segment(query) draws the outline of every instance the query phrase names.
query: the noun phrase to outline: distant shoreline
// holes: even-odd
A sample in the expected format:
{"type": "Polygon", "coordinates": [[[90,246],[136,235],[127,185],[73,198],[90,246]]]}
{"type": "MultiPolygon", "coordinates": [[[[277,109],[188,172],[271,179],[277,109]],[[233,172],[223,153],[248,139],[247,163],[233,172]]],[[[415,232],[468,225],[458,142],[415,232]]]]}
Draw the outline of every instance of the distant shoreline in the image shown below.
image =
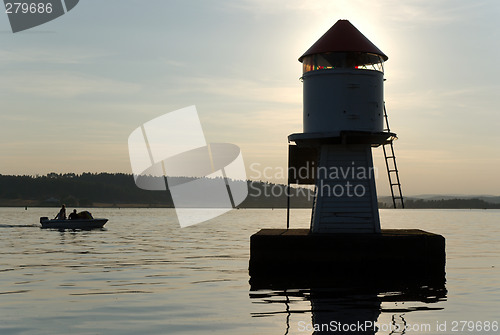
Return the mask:
{"type": "MultiPolygon", "coordinates": [[[[27,207],[50,208],[56,208],[60,207],[60,204],[47,204],[42,203],[38,200],[20,199],[0,199],[0,207],[27,207]]],[[[66,206],[69,207],[73,207],[84,208],[82,207],[91,208],[174,208],[169,206],[161,206],[157,204],[151,204],[129,203],[120,204],[106,203],[101,203],[97,202],[91,204],[87,206],[66,206]]]]}
{"type": "MultiPolygon", "coordinates": [[[[494,209],[500,209],[500,204],[489,203],[476,199],[458,199],[436,200],[408,199],[406,202],[406,209],[475,209],[479,210],[494,209]]],[[[96,202],[88,205],[68,205],[67,208],[122,208],[153,209],[157,208],[174,209],[173,206],[157,204],[127,203],[114,203],[96,202]]],[[[38,200],[10,199],[0,199],[0,208],[59,208],[61,204],[50,204],[42,203],[38,200]]],[[[254,206],[240,206],[236,209],[286,209],[286,206],[279,205],[275,206],[259,206],[256,204],[251,204],[254,206]]],[[[379,209],[393,209],[391,204],[384,202],[379,202],[379,209]]],[[[290,209],[311,209],[311,206],[294,206],[290,209]]]]}
{"type": "MultiPolygon", "coordinates": [[[[91,204],[85,206],[75,205],[77,206],[69,205],[65,206],[72,209],[72,207],[79,208],[158,208],[173,209],[173,206],[157,204],[126,203],[105,203],[95,202],[91,204]]],[[[58,208],[62,205],[58,204],[44,204],[37,200],[9,199],[0,199],[0,208],[19,208],[28,207],[45,208],[58,208]]],[[[286,208],[286,206],[244,206],[246,207],[239,206],[238,209],[250,209],[259,208],[263,209],[280,208],[286,208]]],[[[312,207],[301,207],[293,206],[292,209],[302,208],[306,209],[312,207]]]]}
{"type": "MultiPolygon", "coordinates": [[[[44,176],[12,176],[0,175],[0,207],[59,207],[64,203],[69,208],[174,208],[174,202],[168,189],[164,192],[150,191],[141,189],[135,184],[133,176],[129,174],[111,173],[104,173],[62,174],[50,173],[44,176]]],[[[287,185],[270,183],[263,181],[247,181],[238,181],[247,185],[248,191],[248,197],[237,207],[242,208],[286,208],[289,195],[291,208],[313,208],[314,191],[308,188],[298,187],[287,188],[287,185]]],[[[409,196],[404,198],[405,207],[415,209],[500,209],[500,196],[478,196],[425,195],[413,197],[409,196]]],[[[378,207],[382,209],[393,207],[392,197],[378,195],[378,207]]],[[[175,184],[190,183],[194,178],[182,177],[176,177],[175,184]]],[[[207,187],[217,186],[218,179],[207,179],[207,187]]]]}

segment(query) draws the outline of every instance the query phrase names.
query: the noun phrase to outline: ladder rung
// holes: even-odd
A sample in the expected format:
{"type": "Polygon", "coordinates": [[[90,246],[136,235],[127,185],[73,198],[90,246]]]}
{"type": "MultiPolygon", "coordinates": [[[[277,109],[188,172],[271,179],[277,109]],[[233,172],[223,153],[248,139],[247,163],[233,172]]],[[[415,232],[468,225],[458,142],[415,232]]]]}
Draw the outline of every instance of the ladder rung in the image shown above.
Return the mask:
{"type": "Polygon", "coordinates": [[[396,169],[392,169],[394,170],[388,170],[388,172],[398,172],[398,170],[396,169]]]}
{"type": "Polygon", "coordinates": [[[387,156],[386,159],[394,159],[397,157],[393,156],[387,156]]]}

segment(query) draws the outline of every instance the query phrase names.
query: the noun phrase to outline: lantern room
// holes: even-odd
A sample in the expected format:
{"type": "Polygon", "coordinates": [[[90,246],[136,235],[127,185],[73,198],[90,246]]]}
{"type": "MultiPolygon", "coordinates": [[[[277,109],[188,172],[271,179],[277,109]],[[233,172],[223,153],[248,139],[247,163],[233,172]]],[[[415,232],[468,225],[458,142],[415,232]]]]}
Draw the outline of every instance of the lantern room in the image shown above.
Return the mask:
{"type": "Polygon", "coordinates": [[[303,73],[320,70],[337,69],[349,69],[372,70],[378,71],[383,73],[383,65],[384,61],[382,56],[376,54],[357,52],[330,52],[328,53],[316,54],[303,57],[302,59],[303,67],[303,73]]]}
{"type": "Polygon", "coordinates": [[[388,57],[381,51],[347,20],[339,20],[310,48],[298,60],[303,63],[303,125],[304,133],[326,133],[330,136],[340,136],[341,131],[356,131],[373,133],[383,131],[383,108],[384,104],[383,91],[383,66],[388,57]]]}

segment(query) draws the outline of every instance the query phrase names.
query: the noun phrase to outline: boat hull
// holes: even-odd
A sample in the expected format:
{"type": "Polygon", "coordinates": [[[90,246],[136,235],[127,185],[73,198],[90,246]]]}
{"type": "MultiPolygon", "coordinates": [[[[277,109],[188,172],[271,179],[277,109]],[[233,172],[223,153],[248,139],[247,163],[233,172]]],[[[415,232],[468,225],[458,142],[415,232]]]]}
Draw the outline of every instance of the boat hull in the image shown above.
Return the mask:
{"type": "Polygon", "coordinates": [[[102,228],[107,223],[108,219],[101,218],[91,219],[66,220],[55,220],[43,219],[41,218],[40,222],[42,226],[41,229],[57,229],[80,230],[85,230],[98,229],[102,228]]]}

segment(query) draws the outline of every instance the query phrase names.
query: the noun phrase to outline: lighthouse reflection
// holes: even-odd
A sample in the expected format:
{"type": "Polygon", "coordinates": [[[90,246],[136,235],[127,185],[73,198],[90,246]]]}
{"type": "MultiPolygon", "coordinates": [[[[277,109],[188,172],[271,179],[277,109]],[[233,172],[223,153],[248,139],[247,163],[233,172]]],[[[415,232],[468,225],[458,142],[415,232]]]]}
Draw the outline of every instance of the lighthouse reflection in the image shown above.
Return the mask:
{"type": "Polygon", "coordinates": [[[407,314],[417,310],[439,310],[444,308],[440,302],[446,300],[447,291],[444,284],[434,283],[434,285],[385,287],[362,287],[358,286],[326,287],[287,287],[282,285],[278,288],[272,289],[253,286],[250,292],[250,298],[255,305],[253,317],[267,317],[280,318],[283,323],[283,334],[402,334],[407,333],[409,325],[406,320],[407,314]]]}

